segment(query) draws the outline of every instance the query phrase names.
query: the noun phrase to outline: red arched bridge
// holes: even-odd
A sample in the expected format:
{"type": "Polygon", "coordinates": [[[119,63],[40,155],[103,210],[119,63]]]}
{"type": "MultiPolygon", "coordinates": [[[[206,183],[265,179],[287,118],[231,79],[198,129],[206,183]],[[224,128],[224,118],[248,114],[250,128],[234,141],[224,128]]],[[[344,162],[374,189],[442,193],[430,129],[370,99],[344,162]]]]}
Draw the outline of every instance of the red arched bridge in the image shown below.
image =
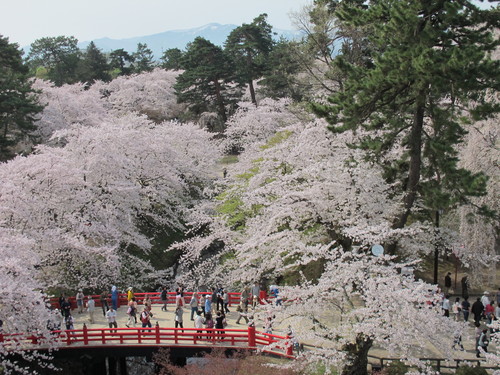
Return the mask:
{"type": "MultiPolygon", "coordinates": [[[[263,352],[288,358],[293,358],[293,349],[289,337],[263,333],[255,330],[253,326],[246,329],[205,329],[201,330],[193,328],[164,328],[157,325],[150,328],[97,328],[89,329],[84,325],[83,329],[53,331],[51,339],[55,341],[57,347],[61,349],[78,348],[98,348],[147,346],[152,347],[177,347],[197,349],[212,349],[216,347],[249,350],[259,350],[263,352]]],[[[46,348],[47,340],[43,337],[34,335],[26,336],[18,334],[0,334],[0,342],[8,351],[10,347],[19,349],[21,347],[27,350],[37,350],[46,348]]]]}

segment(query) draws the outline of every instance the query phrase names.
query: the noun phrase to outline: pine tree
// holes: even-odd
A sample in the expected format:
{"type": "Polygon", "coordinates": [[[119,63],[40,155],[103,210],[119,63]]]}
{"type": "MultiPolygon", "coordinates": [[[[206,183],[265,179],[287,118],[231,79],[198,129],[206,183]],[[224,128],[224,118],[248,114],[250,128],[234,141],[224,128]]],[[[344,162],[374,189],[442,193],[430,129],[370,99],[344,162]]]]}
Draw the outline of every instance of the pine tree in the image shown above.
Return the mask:
{"type": "Polygon", "coordinates": [[[184,53],[180,49],[176,48],[170,48],[172,49],[167,49],[163,54],[161,58],[162,62],[161,67],[168,70],[177,70],[182,69],[182,60],[184,53]]]}
{"type": "Polygon", "coordinates": [[[111,76],[109,72],[110,67],[107,61],[106,57],[96,46],[93,41],[91,41],[82,57],[79,69],[79,73],[80,81],[85,82],[92,83],[98,80],[107,82],[111,80],[111,76]]]}
{"type": "Polygon", "coordinates": [[[135,73],[147,72],[152,71],[154,67],[154,56],[152,50],[148,48],[147,43],[138,43],[136,52],[132,55],[135,62],[135,73]]]}
{"type": "Polygon", "coordinates": [[[72,36],[68,37],[64,36],[50,37],[40,38],[30,45],[30,51],[27,58],[29,64],[34,71],[41,66],[48,70],[48,78],[58,86],[70,83],[74,83],[78,81],[77,75],[77,71],[80,59],[80,52],[77,46],[78,40],[72,36]]]}
{"type": "Polygon", "coordinates": [[[253,103],[257,105],[253,80],[261,77],[266,66],[267,58],[273,47],[272,32],[272,26],[267,23],[267,14],[261,14],[253,20],[252,24],[245,24],[234,29],[229,35],[225,43],[225,49],[231,56],[235,62],[239,81],[248,85],[253,103]]]}
{"type": "Polygon", "coordinates": [[[110,64],[112,68],[118,70],[118,75],[128,75],[132,73],[134,69],[133,63],[135,58],[122,48],[115,50],[110,53],[110,64]]]}
{"type": "Polygon", "coordinates": [[[301,70],[301,66],[293,52],[296,48],[297,42],[282,39],[275,45],[268,58],[268,65],[263,73],[263,77],[258,84],[263,87],[259,91],[266,97],[275,99],[288,97],[296,101],[302,100],[307,87],[298,81],[297,75],[301,70]]]}
{"type": "Polygon", "coordinates": [[[233,103],[239,98],[239,93],[228,83],[232,82],[234,75],[234,68],[231,61],[221,48],[201,37],[197,37],[193,42],[189,44],[182,62],[185,71],[178,76],[175,88],[179,103],[189,103],[191,111],[198,115],[206,111],[213,110],[218,113],[221,120],[225,123],[227,119],[226,105],[233,103]]]}
{"type": "Polygon", "coordinates": [[[349,129],[363,128],[371,131],[371,136],[359,145],[368,151],[369,155],[384,165],[387,180],[404,191],[403,207],[393,221],[393,228],[402,228],[411,220],[439,220],[439,212],[467,202],[467,197],[484,194],[486,181],[485,177],[458,167],[457,148],[466,133],[466,127],[472,122],[491,117],[500,110],[499,104],[492,101],[491,91],[499,88],[500,64],[489,56],[499,43],[492,30],[499,25],[498,9],[481,10],[470,1],[384,0],[370,2],[354,1],[329,1],[340,21],[348,27],[367,27],[371,64],[357,65],[350,63],[340,54],[335,63],[347,76],[343,90],[330,97],[328,105],[313,104],[313,109],[330,122],[332,131],[339,132],[349,129]],[[417,203],[421,210],[415,210],[417,203]]]}
{"type": "Polygon", "coordinates": [[[9,159],[14,153],[13,147],[23,138],[36,128],[34,125],[34,116],[44,108],[37,103],[36,93],[29,80],[29,70],[27,66],[23,64],[22,57],[22,53],[17,44],[9,43],[8,38],[0,36],[0,162],[9,159]]]}

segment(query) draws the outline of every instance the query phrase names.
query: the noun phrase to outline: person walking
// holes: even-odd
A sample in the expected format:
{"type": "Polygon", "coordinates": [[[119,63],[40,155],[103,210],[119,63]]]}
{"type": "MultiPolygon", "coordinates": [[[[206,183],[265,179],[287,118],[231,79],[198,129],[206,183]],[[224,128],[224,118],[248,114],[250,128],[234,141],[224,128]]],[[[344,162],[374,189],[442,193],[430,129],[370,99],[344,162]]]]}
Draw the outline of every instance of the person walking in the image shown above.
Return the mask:
{"type": "Polygon", "coordinates": [[[455,321],[459,321],[459,316],[461,312],[462,308],[462,306],[460,302],[460,298],[458,297],[456,297],[455,301],[452,307],[452,312],[455,319],[455,321]]]}
{"type": "Polygon", "coordinates": [[[106,291],[102,291],[101,295],[100,296],[100,300],[103,313],[103,316],[106,316],[106,313],[109,309],[109,307],[107,299],[108,295],[106,291]]]}
{"type": "Polygon", "coordinates": [[[230,312],[229,308],[228,310],[229,300],[229,294],[225,288],[223,291],[223,297],[224,311],[226,314],[230,312]]]}
{"type": "Polygon", "coordinates": [[[488,291],[484,291],[483,294],[483,296],[481,298],[481,303],[482,303],[484,308],[486,308],[486,306],[490,304],[489,293],[488,291]]]}
{"type": "Polygon", "coordinates": [[[462,310],[464,321],[467,322],[469,317],[470,311],[471,306],[469,300],[468,302],[468,297],[462,301],[462,310]]]}
{"type": "Polygon", "coordinates": [[[450,305],[449,296],[447,295],[446,294],[443,300],[442,305],[443,315],[447,317],[449,317],[450,305]]]}
{"type": "Polygon", "coordinates": [[[167,310],[168,296],[168,292],[166,287],[164,286],[162,289],[160,297],[161,298],[162,306],[161,310],[166,312],[167,310]]]}
{"type": "Polygon", "coordinates": [[[117,314],[113,307],[112,305],[106,313],[106,317],[108,322],[109,328],[118,328],[116,320],[117,314]]]}
{"type": "Polygon", "coordinates": [[[134,292],[132,287],[129,287],[127,290],[127,301],[130,302],[134,297],[134,292]]]}
{"type": "Polygon", "coordinates": [[[77,303],[78,314],[79,314],[83,313],[84,301],[84,297],[85,297],[82,290],[80,289],[76,295],[76,305],[77,303]]]}
{"type": "Polygon", "coordinates": [[[217,299],[216,303],[216,307],[217,311],[223,311],[224,309],[223,290],[225,290],[221,287],[219,287],[216,294],[217,299]]]}
{"type": "Polygon", "coordinates": [[[215,321],[215,328],[219,330],[220,331],[217,331],[220,336],[219,335],[219,340],[223,340],[224,338],[224,333],[223,329],[225,328],[225,316],[221,311],[217,311],[215,321]]]}
{"type": "Polygon", "coordinates": [[[213,318],[212,320],[212,315],[209,311],[209,313],[206,313],[205,320],[205,326],[209,335],[208,334],[207,339],[210,339],[212,334],[213,334],[214,322],[213,318]]]}
{"type": "Polygon", "coordinates": [[[469,294],[468,292],[469,288],[470,284],[469,286],[468,276],[466,274],[461,280],[462,294],[462,296],[465,300],[465,298],[469,298],[469,294]]]}
{"type": "Polygon", "coordinates": [[[150,319],[153,315],[145,305],[140,316],[141,324],[142,322],[142,328],[148,327],[151,328],[152,326],[150,319]]]}
{"type": "Polygon", "coordinates": [[[148,294],[143,301],[144,306],[150,313],[152,310],[152,303],[151,299],[148,294]]]}
{"type": "Polygon", "coordinates": [[[450,290],[452,285],[451,272],[448,272],[445,277],[445,293],[448,294],[450,290]]]}
{"type": "Polygon", "coordinates": [[[70,314],[64,318],[64,322],[66,327],[66,330],[73,330],[74,328],[74,319],[72,315],[70,314]]]}
{"type": "Polygon", "coordinates": [[[201,296],[200,307],[203,317],[207,316],[206,315],[205,308],[206,301],[206,297],[203,293],[201,296]]]}
{"type": "MultiPolygon", "coordinates": [[[[183,312],[184,314],[183,307],[178,305],[175,311],[175,328],[183,328],[183,312]]],[[[183,329],[182,332],[184,332],[183,329]]]]}
{"type": "Polygon", "coordinates": [[[94,318],[95,306],[95,302],[92,296],[90,296],[88,297],[87,306],[87,311],[89,314],[89,320],[91,324],[94,324],[94,318]]]}
{"type": "Polygon", "coordinates": [[[494,303],[493,301],[489,303],[491,304],[486,305],[484,310],[485,316],[487,320],[487,324],[491,324],[491,323],[493,319],[495,310],[494,303]]]}
{"type": "Polygon", "coordinates": [[[480,355],[481,351],[488,352],[487,347],[488,349],[489,342],[487,334],[487,329],[483,329],[481,334],[478,340],[478,344],[476,352],[476,357],[480,359],[480,355]]]}
{"type": "Polygon", "coordinates": [[[479,324],[484,310],[484,306],[483,305],[480,298],[478,297],[476,301],[472,304],[471,311],[474,316],[474,320],[476,324],[479,324]]]}
{"type": "Polygon", "coordinates": [[[118,291],[117,287],[113,285],[111,288],[111,294],[112,306],[115,311],[118,309],[118,291]]]}
{"type": "Polygon", "coordinates": [[[205,304],[205,315],[211,313],[212,310],[211,295],[207,295],[206,297],[205,304]]]}
{"type": "Polygon", "coordinates": [[[190,302],[191,314],[191,321],[195,320],[194,319],[194,315],[198,312],[198,302],[197,293],[193,292],[190,302]]]}
{"type": "Polygon", "coordinates": [[[259,303],[260,291],[260,286],[258,282],[256,280],[254,284],[254,285],[251,289],[252,303],[252,307],[254,310],[259,303]]]}
{"type": "Polygon", "coordinates": [[[133,325],[134,327],[137,322],[137,315],[136,317],[137,309],[137,304],[134,296],[129,302],[128,304],[127,313],[129,316],[126,326],[128,328],[133,325]]]}
{"type": "MultiPolygon", "coordinates": [[[[197,330],[198,331],[196,332],[201,334],[203,332],[203,329],[204,319],[201,314],[202,314],[201,311],[197,311],[197,314],[194,321],[194,325],[197,330]]],[[[196,336],[197,339],[202,339],[202,336],[200,335],[201,336],[196,336]]]]}
{"type": "Polygon", "coordinates": [[[248,304],[247,306],[243,300],[242,300],[238,306],[237,309],[238,315],[239,313],[237,320],[236,319],[236,324],[240,324],[240,321],[242,317],[246,322],[248,325],[249,320],[247,316],[248,314],[248,304]]]}
{"type": "Polygon", "coordinates": [[[61,306],[61,312],[63,317],[66,318],[70,316],[71,314],[71,305],[67,298],[64,298],[62,303],[61,306]]]}

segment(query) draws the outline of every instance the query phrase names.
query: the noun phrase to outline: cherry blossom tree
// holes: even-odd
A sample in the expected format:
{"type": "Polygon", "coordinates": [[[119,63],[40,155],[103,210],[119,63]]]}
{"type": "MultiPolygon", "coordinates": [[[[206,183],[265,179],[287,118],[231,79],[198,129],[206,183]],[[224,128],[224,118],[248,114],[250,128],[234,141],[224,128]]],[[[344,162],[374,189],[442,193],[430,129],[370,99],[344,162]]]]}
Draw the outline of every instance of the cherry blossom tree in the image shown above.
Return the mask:
{"type": "Polygon", "coordinates": [[[330,371],[336,369],[342,374],[367,374],[368,351],[371,347],[378,346],[388,351],[390,356],[397,356],[411,364],[421,368],[419,373],[436,373],[417,359],[426,356],[426,346],[433,345],[438,347],[448,358],[452,358],[451,348],[455,331],[459,333],[464,329],[463,324],[443,316],[440,308],[441,298],[436,292],[436,286],[403,275],[400,271],[405,264],[399,264],[390,256],[376,257],[359,248],[346,253],[339,245],[330,252],[329,261],[320,279],[315,283],[305,281],[299,286],[282,288],[279,295],[290,302],[272,311],[283,324],[289,324],[299,342],[314,342],[315,349],[302,355],[306,363],[321,361],[330,371]]]}
{"type": "Polygon", "coordinates": [[[0,319],[2,323],[2,334],[10,334],[15,333],[16,337],[9,337],[8,346],[0,345],[0,366],[4,374],[34,373],[24,368],[18,361],[13,360],[12,354],[15,353],[28,360],[34,360],[42,366],[48,366],[48,357],[40,353],[26,353],[23,349],[23,342],[27,336],[34,335],[45,337],[39,341],[40,345],[48,347],[54,347],[56,343],[52,341],[47,322],[61,319],[55,315],[58,314],[47,309],[45,302],[46,295],[43,291],[44,285],[37,281],[33,276],[36,272],[38,257],[31,251],[34,245],[33,240],[24,236],[17,231],[0,227],[0,249],[2,256],[0,286],[2,290],[2,302],[0,306],[0,319]]]}
{"type": "Polygon", "coordinates": [[[96,91],[105,99],[110,108],[121,113],[126,112],[136,112],[147,115],[152,121],[159,122],[175,119],[179,117],[186,109],[186,105],[177,103],[177,98],[173,87],[177,77],[181,72],[157,68],[152,71],[128,76],[121,76],[108,83],[99,82],[93,85],[91,90],[96,91]]]}
{"type": "Polygon", "coordinates": [[[58,132],[55,136],[64,140],[65,147],[40,146],[36,154],[26,158],[19,158],[0,166],[0,173],[3,183],[0,188],[0,220],[7,228],[15,228],[34,241],[34,251],[40,258],[38,275],[51,287],[94,287],[106,285],[113,280],[133,279],[136,285],[158,276],[147,262],[129,254],[131,247],[139,249],[139,253],[148,252],[152,241],[141,231],[141,225],[153,225],[159,230],[183,229],[183,216],[187,210],[201,195],[202,187],[213,179],[213,166],[217,157],[217,149],[211,147],[209,134],[195,126],[169,123],[155,125],[143,117],[129,114],[94,127],[80,127],[58,132]]]}
{"type": "Polygon", "coordinates": [[[34,87],[41,92],[39,99],[41,103],[45,106],[36,123],[37,128],[34,134],[36,136],[38,143],[47,143],[55,132],[59,130],[82,126],[86,127],[99,125],[103,119],[108,116],[106,102],[102,100],[100,93],[96,90],[88,89],[85,84],[79,83],[57,87],[48,81],[38,79],[34,83],[34,87]]]}
{"type": "MultiPolygon", "coordinates": [[[[331,241],[341,241],[347,251],[353,243],[368,246],[393,238],[405,243],[408,254],[415,256],[415,237],[429,229],[423,224],[396,230],[391,229],[390,217],[400,207],[393,187],[384,182],[381,171],[377,166],[364,162],[361,151],[345,147],[355,139],[353,134],[332,135],[327,131],[324,120],[307,119],[307,114],[297,108],[288,110],[286,100],[265,107],[242,109],[229,126],[223,148],[242,137],[254,140],[247,144],[237,163],[227,167],[229,175],[227,183],[214,192],[215,203],[201,207],[193,219],[193,232],[202,231],[203,235],[191,239],[183,245],[187,250],[183,264],[190,266],[196,274],[202,274],[209,282],[211,277],[222,278],[229,284],[238,280],[248,282],[262,278],[277,278],[328,255],[331,241]],[[206,257],[208,252],[218,257],[218,261],[206,257]],[[266,123],[275,130],[266,132],[266,123]]],[[[420,253],[431,248],[428,240],[418,244],[420,253]]]]}
{"type": "Polygon", "coordinates": [[[319,264],[319,273],[293,281],[299,285],[285,289],[283,295],[291,301],[286,309],[275,312],[282,324],[290,324],[302,339],[321,344],[306,356],[311,361],[321,361],[348,374],[361,374],[360,369],[366,369],[366,353],[375,344],[413,362],[418,354],[409,350],[418,342],[442,343],[449,348],[450,332],[461,329],[440,316],[441,312],[427,309],[423,302],[441,303],[428,290],[435,291],[434,286],[402,276],[400,272],[406,263],[399,264],[389,257],[376,258],[368,254],[372,245],[396,239],[402,244],[401,258],[415,259],[432,250],[432,237],[426,224],[412,225],[396,230],[391,225],[392,216],[400,209],[400,197],[393,186],[384,181],[381,168],[364,160],[361,150],[346,147],[360,136],[352,133],[333,134],[328,132],[325,121],[312,118],[286,101],[274,102],[269,101],[266,108],[242,108],[229,123],[223,146],[237,144],[239,138],[246,137],[246,143],[237,163],[228,166],[228,177],[213,192],[215,202],[203,204],[191,217],[191,227],[196,236],[174,247],[185,251],[182,263],[186,271],[180,281],[195,286],[195,280],[201,279],[208,284],[222,283],[236,287],[260,280],[270,280],[282,283],[314,263],[319,264]]]}

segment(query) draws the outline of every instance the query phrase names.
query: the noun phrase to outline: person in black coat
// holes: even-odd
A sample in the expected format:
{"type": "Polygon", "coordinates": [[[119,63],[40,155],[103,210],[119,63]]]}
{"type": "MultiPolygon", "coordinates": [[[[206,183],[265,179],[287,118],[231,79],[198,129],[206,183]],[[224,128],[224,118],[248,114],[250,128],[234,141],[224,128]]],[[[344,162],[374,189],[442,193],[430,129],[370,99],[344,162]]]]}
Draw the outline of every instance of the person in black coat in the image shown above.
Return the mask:
{"type": "Polygon", "coordinates": [[[469,284],[468,277],[466,274],[461,280],[462,292],[462,296],[464,299],[469,297],[468,288],[469,290],[469,284]]]}
{"type": "Polygon", "coordinates": [[[451,272],[448,272],[445,277],[445,293],[449,293],[449,291],[452,285],[451,272]]]}
{"type": "Polygon", "coordinates": [[[484,307],[480,300],[479,296],[475,302],[474,302],[472,306],[471,311],[474,316],[474,319],[475,323],[479,323],[481,318],[482,312],[483,314],[484,307]]]}

